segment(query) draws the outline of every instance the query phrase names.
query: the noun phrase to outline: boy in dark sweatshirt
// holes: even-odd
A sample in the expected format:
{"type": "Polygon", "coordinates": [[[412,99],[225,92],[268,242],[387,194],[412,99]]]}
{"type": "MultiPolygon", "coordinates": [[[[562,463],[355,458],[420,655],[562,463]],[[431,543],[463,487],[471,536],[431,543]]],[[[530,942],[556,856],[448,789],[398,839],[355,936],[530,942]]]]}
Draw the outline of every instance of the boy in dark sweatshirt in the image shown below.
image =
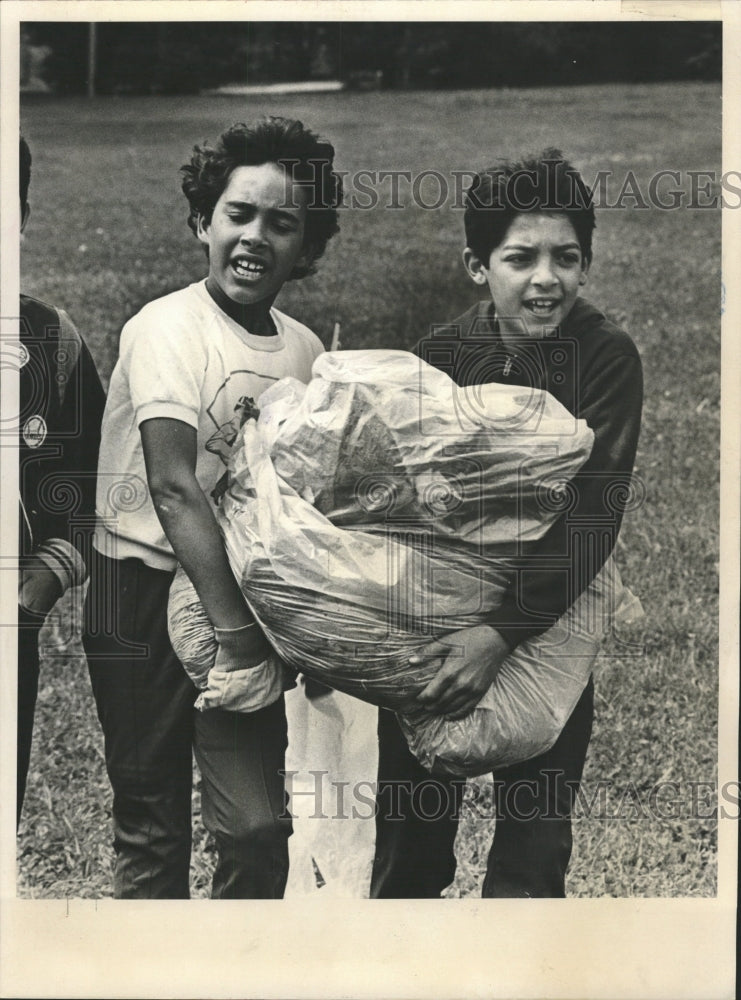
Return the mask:
{"type": "MultiPolygon", "coordinates": [[[[421,706],[453,720],[469,714],[492,683],[505,659],[518,644],[545,631],[569,608],[599,572],[615,546],[630,487],[642,409],[642,367],[632,339],[579,295],[591,265],[594,210],[590,190],[559,150],[549,149],[535,158],[499,163],[476,176],[466,196],[464,265],[473,282],[489,289],[490,296],[448,326],[436,329],[416,346],[421,358],[448,373],[461,388],[493,382],[547,390],[577,418],[584,419],[596,434],[592,454],[563,497],[551,498],[564,511],[542,539],[518,550],[509,595],[487,624],[457,632],[425,648],[419,655],[440,660],[440,671],[418,697],[421,706]]],[[[555,745],[543,755],[495,772],[496,827],[482,892],[485,897],[564,897],[565,875],[572,847],[571,817],[592,729],[593,687],[591,679],[555,745]]],[[[376,854],[371,891],[373,897],[417,898],[438,897],[455,875],[454,841],[464,783],[434,778],[433,805],[422,802],[431,778],[410,755],[392,712],[379,712],[379,775],[376,854]]],[[[466,405],[475,406],[475,394],[461,393],[466,405]]]]}
{"type": "MultiPolygon", "coordinates": [[[[19,416],[19,481],[20,495],[18,613],[17,818],[21,816],[28,771],[39,676],[39,632],[52,606],[71,587],[83,584],[89,575],[84,555],[92,532],[95,503],[95,477],[105,395],[90,352],[66,312],[29,296],[20,295],[19,416]]],[[[30,212],[28,200],[32,158],[27,142],[21,137],[19,150],[21,229],[23,234],[30,212]]]]}

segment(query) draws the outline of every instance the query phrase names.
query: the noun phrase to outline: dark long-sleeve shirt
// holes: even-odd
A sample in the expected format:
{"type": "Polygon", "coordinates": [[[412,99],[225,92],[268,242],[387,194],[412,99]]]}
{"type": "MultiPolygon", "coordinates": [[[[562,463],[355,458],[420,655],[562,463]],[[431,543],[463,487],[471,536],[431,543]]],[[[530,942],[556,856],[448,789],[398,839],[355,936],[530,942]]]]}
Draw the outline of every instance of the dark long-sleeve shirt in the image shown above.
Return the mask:
{"type": "Polygon", "coordinates": [[[20,533],[20,557],[38,553],[61,578],[68,577],[71,583],[80,583],[84,568],[74,551],[86,549],[85,536],[91,536],[95,507],[95,479],[105,394],[89,350],[65,312],[23,294],[20,300],[20,402],[19,425],[20,533]],[[73,524],[75,520],[80,526],[79,535],[73,524]]]}
{"type": "Polygon", "coordinates": [[[523,338],[514,344],[504,344],[494,317],[494,305],[490,300],[477,305],[451,324],[436,329],[416,346],[415,353],[450,376],[460,386],[489,382],[529,386],[548,391],[577,418],[584,419],[595,434],[591,455],[563,496],[551,499],[562,512],[541,540],[521,547],[513,563],[512,587],[502,606],[490,614],[490,621],[511,647],[548,629],[580,595],[599,572],[615,546],[626,503],[632,503],[631,480],[641,420],[643,388],[641,359],[631,338],[588,302],[579,298],[557,333],[542,339],[523,338]]]}

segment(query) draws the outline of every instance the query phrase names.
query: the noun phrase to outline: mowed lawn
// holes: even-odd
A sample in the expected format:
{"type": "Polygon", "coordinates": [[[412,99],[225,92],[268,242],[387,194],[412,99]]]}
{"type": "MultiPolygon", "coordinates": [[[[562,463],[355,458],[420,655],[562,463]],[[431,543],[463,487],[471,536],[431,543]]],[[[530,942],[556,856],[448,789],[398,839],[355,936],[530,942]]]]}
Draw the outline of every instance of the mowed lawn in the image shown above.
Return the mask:
{"type": "MultiPolygon", "coordinates": [[[[643,601],[646,618],[611,641],[596,671],[596,716],[568,886],[575,896],[707,896],[716,893],[716,822],[712,788],[716,778],[718,682],[717,611],[720,310],[720,212],[712,210],[636,208],[628,197],[621,208],[603,209],[598,216],[594,263],[586,293],[631,332],[644,358],[646,399],[637,471],[646,496],[624,523],[617,555],[625,581],[643,601]]],[[[559,145],[591,180],[599,170],[612,170],[610,202],[614,202],[630,169],[646,197],[650,177],[659,170],[682,171],[680,186],[689,192],[688,170],[720,170],[721,88],[710,83],[511,91],[340,94],[271,98],[162,98],[28,101],[21,108],[22,126],[33,150],[32,215],[22,255],[22,288],[67,309],[87,339],[106,383],[115,361],[121,324],[145,301],[204,276],[204,254],[186,226],[186,205],[176,173],[195,142],[214,137],[223,126],[266,112],[297,116],[335,142],[338,166],[345,170],[457,171],[475,168],[500,155],[559,145]]],[[[434,324],[455,317],[477,297],[461,266],[462,212],[450,204],[432,211],[411,204],[408,185],[401,183],[401,208],[348,209],[315,277],[287,287],[277,303],[329,341],[334,320],[341,321],[343,347],[409,347],[434,324]]],[[[28,793],[19,839],[19,892],[25,896],[110,896],[110,801],[99,730],[77,634],[80,617],[70,599],[59,606],[47,631],[28,793]]],[[[477,895],[492,829],[487,787],[473,783],[458,842],[459,871],[451,895],[477,895]]],[[[199,821],[196,789],[196,847],[193,865],[193,894],[206,896],[213,855],[199,821]]],[[[436,199],[433,179],[420,190],[428,203],[436,199]]]]}

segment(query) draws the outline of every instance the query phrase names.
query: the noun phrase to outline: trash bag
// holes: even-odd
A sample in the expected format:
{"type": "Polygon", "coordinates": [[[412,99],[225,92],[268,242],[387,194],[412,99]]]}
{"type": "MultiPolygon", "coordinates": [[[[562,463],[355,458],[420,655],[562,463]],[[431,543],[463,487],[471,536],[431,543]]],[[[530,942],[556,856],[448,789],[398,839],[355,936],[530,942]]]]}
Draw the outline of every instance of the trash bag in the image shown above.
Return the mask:
{"type": "Polygon", "coordinates": [[[182,567],[178,566],[170,587],[167,616],[169,634],[173,650],[200,692],[194,706],[201,712],[214,707],[230,711],[251,712],[269,706],[288,688],[294,686],[295,682],[291,673],[275,654],[271,654],[264,662],[252,667],[227,671],[216,670],[214,666],[218,647],[213,626],[204,609],[193,585],[182,567]]]}
{"type": "Polygon", "coordinates": [[[640,604],[624,586],[611,556],[602,570],[569,610],[547,631],[520,644],[505,660],[494,682],[470,715],[460,720],[450,720],[423,712],[398,713],[400,726],[410,748],[423,766],[434,772],[463,777],[481,774],[531,758],[547,751],[556,741],[585,687],[605,639],[613,624],[625,624],[638,620],[642,615],[640,604]]]}
{"type": "Polygon", "coordinates": [[[540,537],[558,514],[544,509],[550,492],[561,490],[591,452],[593,434],[584,421],[578,421],[546,391],[492,383],[461,389],[446,375],[406,351],[370,350],[327,353],[316,360],[308,387],[293,379],[284,379],[261,396],[259,426],[278,476],[336,525],[386,533],[393,526],[452,541],[458,549],[463,542],[476,547],[529,542],[540,537]]]}
{"type": "MultiPolygon", "coordinates": [[[[484,701],[497,707],[477,710],[455,724],[411,710],[412,699],[435,674],[436,664],[409,665],[409,655],[431,640],[483,621],[513,583],[512,557],[547,531],[562,509],[554,501],[590,454],[593,432],[544,391],[493,384],[462,390],[445,375],[405,351],[356,351],[322,355],[315,363],[308,387],[286,378],[262,394],[259,420],[249,419],[242,428],[230,460],[230,482],[217,514],[232,568],[249,603],[278,654],[294,668],[339,690],[398,712],[411,750],[429,767],[470,776],[537,754],[553,743],[585,684],[615,603],[605,596],[598,609],[585,604],[583,617],[602,622],[589,638],[562,620],[580,668],[574,683],[564,684],[564,662],[571,655],[562,642],[524,654],[539,660],[537,672],[515,651],[484,701]]],[[[589,600],[593,605],[602,591],[593,587],[589,600]]]]}
{"type": "Polygon", "coordinates": [[[202,690],[207,686],[209,672],[213,666],[218,648],[213,627],[190,580],[179,565],[170,587],[167,613],[168,631],[172,647],[177,657],[183,665],[196,687],[202,690]]]}

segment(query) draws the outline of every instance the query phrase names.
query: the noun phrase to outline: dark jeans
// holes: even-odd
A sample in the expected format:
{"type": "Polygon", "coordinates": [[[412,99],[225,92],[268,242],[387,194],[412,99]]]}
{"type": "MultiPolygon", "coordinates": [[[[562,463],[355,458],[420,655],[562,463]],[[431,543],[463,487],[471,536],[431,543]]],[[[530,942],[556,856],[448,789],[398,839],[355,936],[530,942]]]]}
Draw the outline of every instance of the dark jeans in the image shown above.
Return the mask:
{"type": "Polygon", "coordinates": [[[287,726],[283,696],[266,708],[250,713],[225,712],[217,709],[195,714],[195,753],[202,777],[202,817],[204,825],[214,838],[218,852],[218,861],[213,880],[212,898],[250,899],[254,898],[279,899],[283,897],[288,874],[288,839],[292,830],[284,779],[287,726]]]}
{"type": "Polygon", "coordinates": [[[18,678],[17,699],[17,781],[16,826],[19,822],[22,810],[29,766],[39,677],[39,633],[45,618],[18,608],[18,653],[17,674],[18,678]]]}
{"type": "MultiPolygon", "coordinates": [[[[495,829],[482,890],[483,897],[565,897],[565,874],[572,850],[571,816],[591,735],[593,712],[593,683],[591,679],[553,748],[534,759],[494,772],[493,793],[497,808],[495,829]]],[[[465,781],[429,775],[410,753],[392,711],[379,711],[379,759],[375,857],[370,892],[372,898],[437,898],[454,879],[456,864],[454,845],[465,781]]]]}
{"type": "Polygon", "coordinates": [[[216,710],[201,714],[192,709],[197,692],[172,650],[167,632],[166,609],[172,573],[155,570],[135,559],[112,560],[95,553],[87,602],[84,642],[95,700],[105,739],[106,766],[113,791],[113,818],[115,855],[114,894],[117,898],[188,898],[191,843],[192,750],[194,742],[202,779],[202,812],[204,824],[214,837],[219,852],[212,890],[215,898],[281,898],[287,877],[290,819],[285,818],[286,800],[281,772],[287,740],[283,700],[248,716],[216,710]]]}

